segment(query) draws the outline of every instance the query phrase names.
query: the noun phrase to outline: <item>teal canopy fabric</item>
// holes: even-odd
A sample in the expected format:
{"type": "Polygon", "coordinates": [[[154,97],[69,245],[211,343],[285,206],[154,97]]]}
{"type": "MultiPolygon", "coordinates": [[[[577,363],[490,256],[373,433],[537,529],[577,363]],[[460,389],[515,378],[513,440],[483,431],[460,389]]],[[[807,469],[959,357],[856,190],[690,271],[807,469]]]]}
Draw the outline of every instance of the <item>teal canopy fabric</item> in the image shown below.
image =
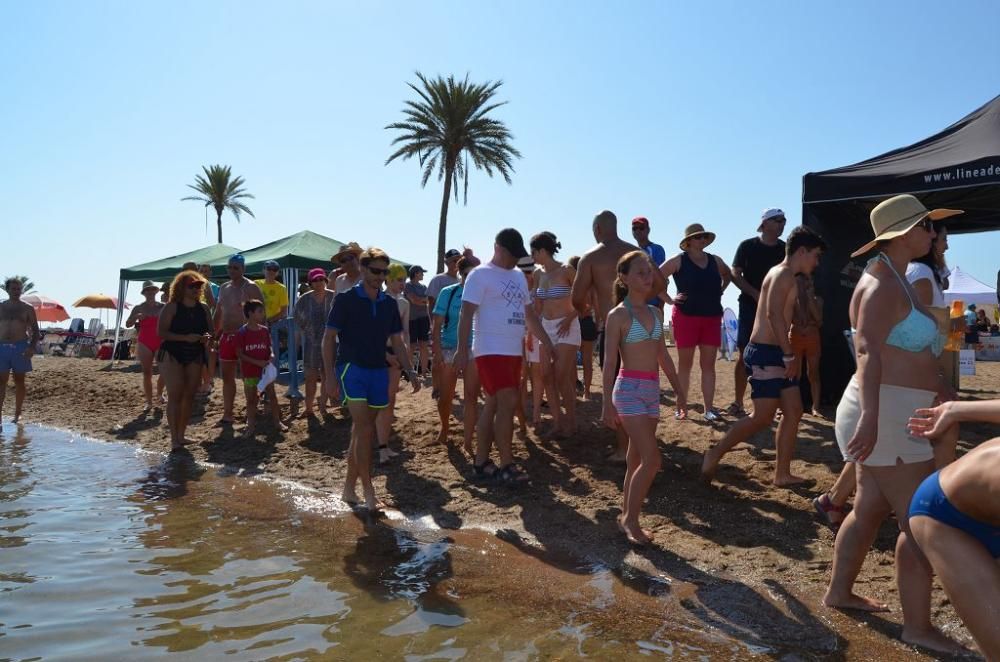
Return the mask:
{"type": "Polygon", "coordinates": [[[224,265],[220,272],[224,272],[224,266],[229,256],[240,251],[236,247],[216,243],[190,252],[126,268],[120,269],[120,279],[124,281],[142,281],[147,280],[164,281],[173,279],[181,269],[186,262],[194,262],[198,264],[219,264],[224,265]]]}

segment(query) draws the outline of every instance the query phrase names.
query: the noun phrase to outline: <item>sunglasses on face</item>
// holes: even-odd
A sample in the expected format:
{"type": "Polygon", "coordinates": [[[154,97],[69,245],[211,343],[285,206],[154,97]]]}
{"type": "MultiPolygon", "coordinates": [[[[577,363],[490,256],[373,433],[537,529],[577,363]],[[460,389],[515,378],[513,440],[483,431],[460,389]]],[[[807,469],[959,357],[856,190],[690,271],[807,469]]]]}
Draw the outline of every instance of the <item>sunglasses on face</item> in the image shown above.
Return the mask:
{"type": "Polygon", "coordinates": [[[913,227],[919,227],[923,229],[929,233],[933,232],[933,222],[928,216],[923,219],[913,227]]]}
{"type": "Polygon", "coordinates": [[[346,256],[339,259],[338,262],[339,264],[344,265],[357,259],[352,253],[346,256]]]}
{"type": "Polygon", "coordinates": [[[692,237],[691,236],[691,240],[707,240],[708,236],[708,235],[703,234],[699,234],[692,237]]]}
{"type": "Polygon", "coordinates": [[[387,268],[366,267],[367,271],[376,276],[386,276],[390,270],[387,268]]]}

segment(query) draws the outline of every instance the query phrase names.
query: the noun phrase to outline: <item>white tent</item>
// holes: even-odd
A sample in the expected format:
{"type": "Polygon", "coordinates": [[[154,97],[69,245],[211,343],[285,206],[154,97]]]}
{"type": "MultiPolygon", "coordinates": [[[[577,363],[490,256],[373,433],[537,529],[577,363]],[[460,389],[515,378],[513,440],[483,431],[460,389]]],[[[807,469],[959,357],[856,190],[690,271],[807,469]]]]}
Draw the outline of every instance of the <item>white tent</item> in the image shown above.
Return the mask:
{"type": "Polygon", "coordinates": [[[974,304],[983,307],[996,306],[998,302],[996,289],[979,281],[956,265],[951,271],[949,278],[949,288],[944,293],[947,304],[960,299],[965,305],[974,304]]]}

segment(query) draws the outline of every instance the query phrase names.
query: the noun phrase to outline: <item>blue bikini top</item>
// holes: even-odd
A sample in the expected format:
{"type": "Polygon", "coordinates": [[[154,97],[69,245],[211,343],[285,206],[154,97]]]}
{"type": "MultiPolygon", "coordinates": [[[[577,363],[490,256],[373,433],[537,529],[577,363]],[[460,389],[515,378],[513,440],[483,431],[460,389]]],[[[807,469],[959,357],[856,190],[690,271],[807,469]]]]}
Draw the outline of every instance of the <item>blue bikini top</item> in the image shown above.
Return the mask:
{"type": "Polygon", "coordinates": [[[886,340],[887,344],[909,352],[919,352],[929,348],[935,356],[940,356],[944,343],[944,338],[938,331],[936,320],[921,312],[917,309],[906,283],[894,268],[891,262],[884,253],[880,253],[868,263],[878,260],[883,261],[898,278],[910,301],[911,307],[910,313],[892,328],[886,340]]]}
{"type": "Polygon", "coordinates": [[[624,339],[624,344],[632,344],[642,342],[649,340],[661,340],[663,333],[662,322],[657,314],[657,309],[650,305],[646,305],[652,314],[653,323],[651,330],[647,330],[635,316],[630,301],[626,298],[624,301],[625,307],[628,311],[631,318],[631,323],[628,331],[624,339]]]}
{"type": "Polygon", "coordinates": [[[536,288],[535,293],[535,299],[556,299],[568,297],[571,293],[571,286],[567,285],[555,285],[547,289],[536,288]]]}

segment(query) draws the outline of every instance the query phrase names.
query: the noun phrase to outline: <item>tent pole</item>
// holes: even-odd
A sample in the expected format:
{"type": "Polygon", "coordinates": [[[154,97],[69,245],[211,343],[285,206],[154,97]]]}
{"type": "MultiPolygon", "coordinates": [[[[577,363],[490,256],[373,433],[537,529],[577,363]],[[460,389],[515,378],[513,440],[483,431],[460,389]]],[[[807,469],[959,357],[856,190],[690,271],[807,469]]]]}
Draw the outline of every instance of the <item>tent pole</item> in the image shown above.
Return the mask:
{"type": "Polygon", "coordinates": [[[128,281],[124,279],[120,279],[120,282],[118,298],[119,305],[116,314],[116,318],[115,339],[113,347],[111,360],[108,367],[114,366],[115,354],[119,340],[121,320],[123,313],[125,297],[127,292],[128,285],[128,281]]]}
{"type": "Polygon", "coordinates": [[[283,273],[286,288],[288,292],[289,304],[287,308],[285,325],[288,336],[288,353],[289,385],[285,396],[290,399],[303,399],[298,387],[299,383],[296,334],[294,319],[294,309],[298,296],[298,270],[294,268],[286,268],[283,273]]]}

